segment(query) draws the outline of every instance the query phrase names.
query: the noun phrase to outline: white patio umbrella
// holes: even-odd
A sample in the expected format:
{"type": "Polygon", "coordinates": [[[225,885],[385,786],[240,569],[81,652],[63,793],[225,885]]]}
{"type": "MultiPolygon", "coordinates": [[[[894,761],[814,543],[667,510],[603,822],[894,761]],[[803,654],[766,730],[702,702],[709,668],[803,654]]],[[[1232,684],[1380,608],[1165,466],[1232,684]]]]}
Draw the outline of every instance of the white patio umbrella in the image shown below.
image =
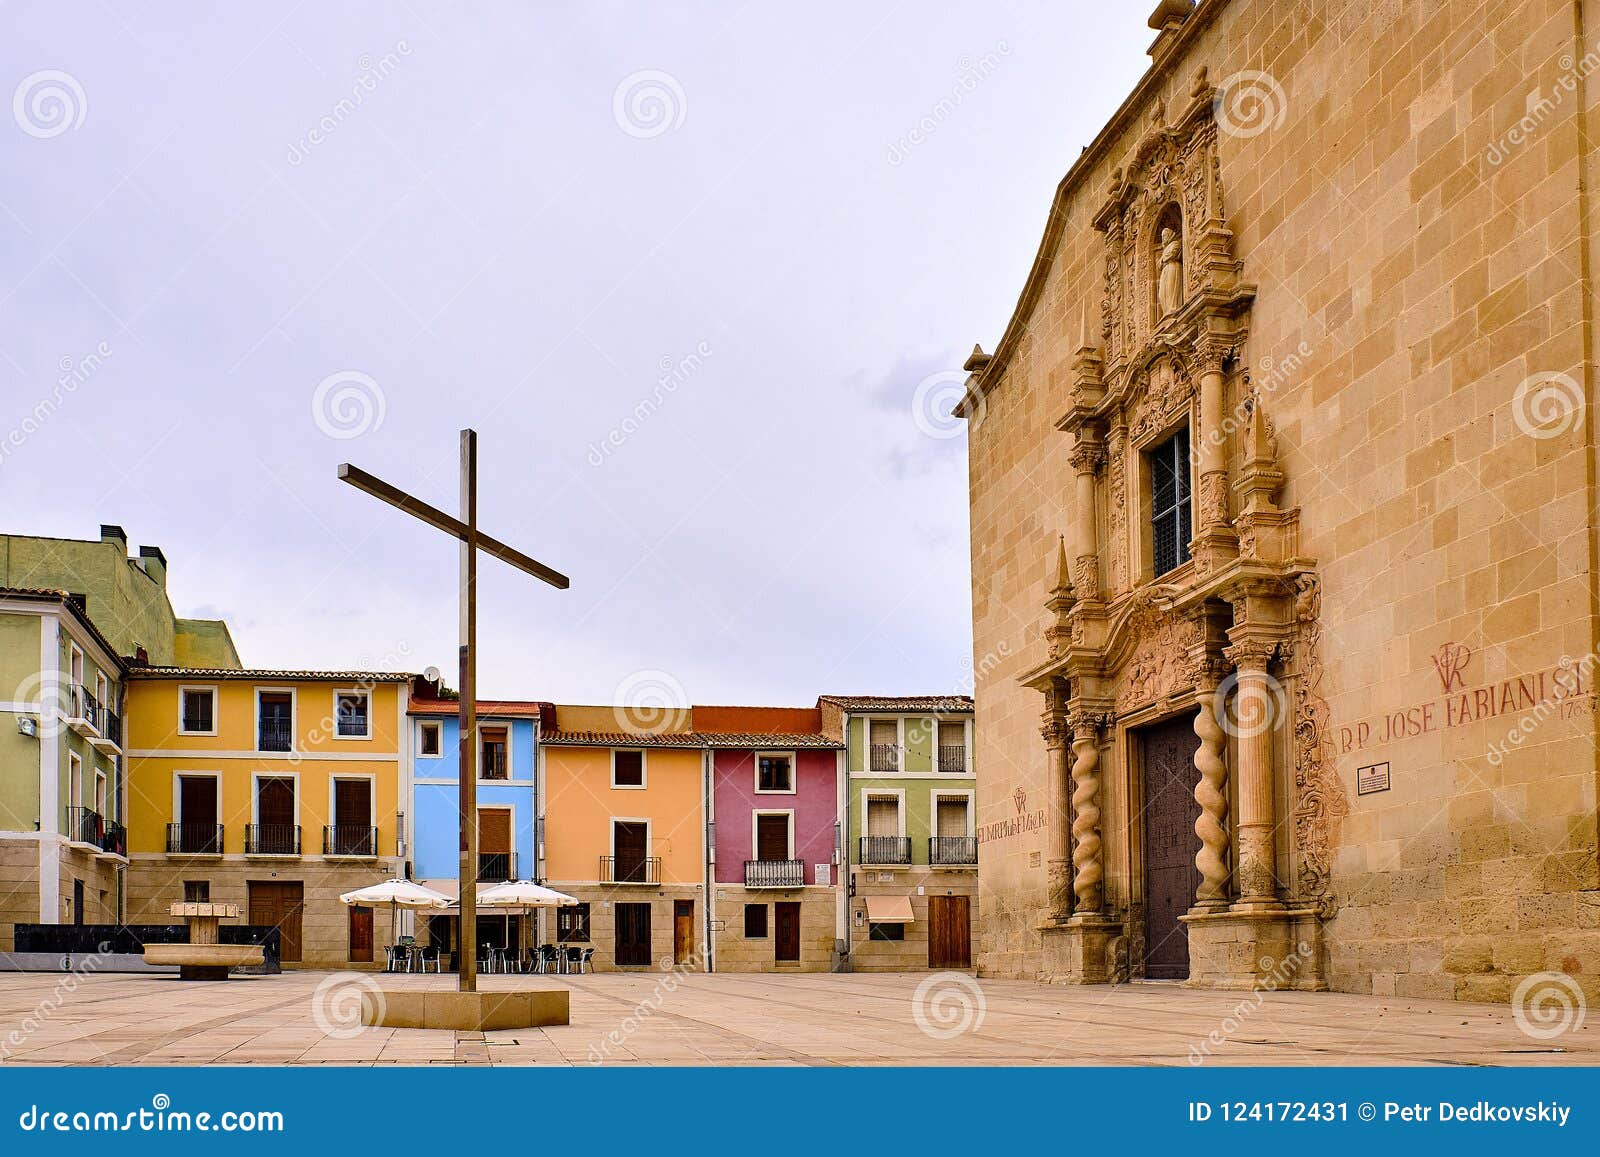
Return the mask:
{"type": "MultiPolygon", "coordinates": [[[[509,881],[478,890],[478,905],[484,907],[520,909],[525,916],[530,910],[540,908],[555,908],[578,905],[579,901],[574,897],[536,884],[530,881],[509,881]]],[[[526,920],[523,931],[526,936],[526,920]]]]}
{"type": "Polygon", "coordinates": [[[449,897],[410,881],[397,878],[339,895],[339,899],[346,904],[376,907],[388,905],[391,909],[391,943],[396,941],[398,909],[404,908],[417,910],[446,908],[452,903],[449,897]]]}

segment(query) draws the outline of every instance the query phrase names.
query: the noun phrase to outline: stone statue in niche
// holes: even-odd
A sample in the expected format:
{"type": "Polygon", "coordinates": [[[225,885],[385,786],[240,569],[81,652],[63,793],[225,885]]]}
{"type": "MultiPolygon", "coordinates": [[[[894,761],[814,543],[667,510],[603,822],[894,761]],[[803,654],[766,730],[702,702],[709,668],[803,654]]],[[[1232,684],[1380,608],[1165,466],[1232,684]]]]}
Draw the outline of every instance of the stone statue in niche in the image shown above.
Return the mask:
{"type": "Polygon", "coordinates": [[[1162,228],[1160,235],[1161,246],[1157,290],[1157,300],[1160,316],[1164,318],[1177,311],[1182,307],[1184,299],[1184,284],[1182,258],[1182,242],[1177,230],[1170,224],[1162,228]]]}

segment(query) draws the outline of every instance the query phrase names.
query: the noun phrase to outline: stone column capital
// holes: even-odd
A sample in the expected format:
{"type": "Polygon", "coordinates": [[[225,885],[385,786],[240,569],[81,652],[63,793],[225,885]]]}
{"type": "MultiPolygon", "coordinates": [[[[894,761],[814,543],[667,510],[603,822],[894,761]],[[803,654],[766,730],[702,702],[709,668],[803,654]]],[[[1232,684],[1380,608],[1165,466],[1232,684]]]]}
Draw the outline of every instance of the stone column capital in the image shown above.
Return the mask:
{"type": "Polygon", "coordinates": [[[1276,656],[1279,648],[1279,643],[1277,639],[1250,636],[1234,642],[1222,652],[1226,659],[1242,672],[1266,673],[1269,665],[1276,656]]]}
{"type": "Polygon", "coordinates": [[[1080,474],[1097,474],[1104,468],[1107,458],[1103,443],[1096,439],[1088,439],[1081,434],[1070,455],[1069,459],[1075,471],[1080,474]]]}

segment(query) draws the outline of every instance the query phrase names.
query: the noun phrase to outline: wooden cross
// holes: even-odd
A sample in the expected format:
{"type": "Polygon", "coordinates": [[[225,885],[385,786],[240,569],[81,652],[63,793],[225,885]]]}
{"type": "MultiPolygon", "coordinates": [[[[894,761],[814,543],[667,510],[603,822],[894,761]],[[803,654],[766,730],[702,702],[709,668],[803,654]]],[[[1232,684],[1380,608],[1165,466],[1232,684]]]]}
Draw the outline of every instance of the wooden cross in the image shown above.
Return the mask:
{"type": "Polygon", "coordinates": [[[568,577],[479,531],[477,524],[477,433],[469,428],[460,433],[460,474],[461,518],[456,518],[345,462],[338,467],[338,478],[460,541],[460,668],[458,793],[460,816],[458,991],[477,991],[477,906],[478,848],[476,739],[476,564],[479,550],[562,590],[570,587],[568,577]]]}

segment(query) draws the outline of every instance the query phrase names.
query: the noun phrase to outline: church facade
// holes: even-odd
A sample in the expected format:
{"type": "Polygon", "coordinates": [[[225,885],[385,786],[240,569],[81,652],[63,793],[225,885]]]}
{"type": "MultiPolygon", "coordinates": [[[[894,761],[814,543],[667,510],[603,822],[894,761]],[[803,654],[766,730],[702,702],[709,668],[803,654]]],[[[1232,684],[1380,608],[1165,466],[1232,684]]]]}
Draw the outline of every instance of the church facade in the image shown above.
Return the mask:
{"type": "Polygon", "coordinates": [[[1209,987],[1318,989],[1503,1001],[1535,982],[1600,996],[1600,880],[1597,876],[1595,672],[1597,639],[1594,267],[1600,0],[1482,2],[1164,0],[1154,13],[1151,69],[1058,186],[1017,310],[992,355],[974,350],[962,412],[969,422],[978,791],[982,973],[1078,984],[1161,977],[1209,987]]]}

